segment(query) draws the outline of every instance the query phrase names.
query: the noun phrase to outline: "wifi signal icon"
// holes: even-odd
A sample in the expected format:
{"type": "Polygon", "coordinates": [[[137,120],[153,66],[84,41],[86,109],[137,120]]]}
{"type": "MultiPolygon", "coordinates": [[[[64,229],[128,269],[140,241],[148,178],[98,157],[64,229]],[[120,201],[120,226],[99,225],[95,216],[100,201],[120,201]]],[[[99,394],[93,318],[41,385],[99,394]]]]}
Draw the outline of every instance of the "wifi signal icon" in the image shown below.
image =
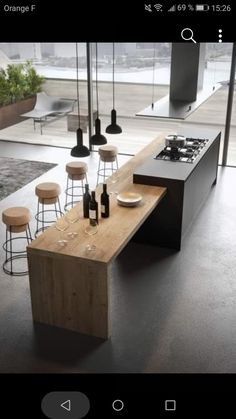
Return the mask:
{"type": "Polygon", "coordinates": [[[155,8],[157,12],[162,11],[162,4],[155,4],[154,7],[155,8]]]}

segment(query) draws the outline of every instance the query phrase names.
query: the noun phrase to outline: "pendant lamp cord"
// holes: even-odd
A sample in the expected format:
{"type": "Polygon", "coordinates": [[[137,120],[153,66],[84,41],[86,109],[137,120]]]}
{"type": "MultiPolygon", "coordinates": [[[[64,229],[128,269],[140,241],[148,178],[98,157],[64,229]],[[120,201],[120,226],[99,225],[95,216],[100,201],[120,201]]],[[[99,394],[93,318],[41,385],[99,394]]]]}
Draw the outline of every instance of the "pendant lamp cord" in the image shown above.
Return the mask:
{"type": "Polygon", "coordinates": [[[78,114],[78,123],[80,129],[80,109],[79,92],[79,78],[78,69],[79,65],[78,58],[78,43],[76,43],[76,78],[77,94],[77,98],[78,114]]]}
{"type": "Polygon", "coordinates": [[[96,94],[97,110],[97,118],[99,118],[99,108],[98,93],[98,51],[97,42],[96,45],[96,94]]]}
{"type": "MultiPolygon", "coordinates": [[[[214,65],[213,80],[213,90],[215,90],[216,78],[216,59],[215,61],[216,56],[214,53],[214,59],[213,61],[214,65]]],[[[215,47],[214,48],[215,50],[215,47]]]]}
{"type": "Polygon", "coordinates": [[[115,45],[113,42],[113,67],[112,71],[113,83],[113,109],[115,109],[115,85],[114,74],[115,58],[115,45]]]}
{"type": "Polygon", "coordinates": [[[152,110],[154,107],[154,90],[155,74],[155,60],[156,56],[155,43],[153,45],[154,50],[153,57],[153,70],[152,85],[152,110]]]}

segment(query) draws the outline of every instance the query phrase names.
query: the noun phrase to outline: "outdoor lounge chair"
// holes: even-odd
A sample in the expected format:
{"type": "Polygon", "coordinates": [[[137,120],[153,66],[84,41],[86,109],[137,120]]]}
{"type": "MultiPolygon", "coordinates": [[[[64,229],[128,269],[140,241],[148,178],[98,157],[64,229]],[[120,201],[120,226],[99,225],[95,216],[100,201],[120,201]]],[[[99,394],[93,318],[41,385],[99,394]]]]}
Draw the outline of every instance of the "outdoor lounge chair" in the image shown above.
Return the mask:
{"type": "Polygon", "coordinates": [[[34,125],[34,131],[35,129],[36,123],[40,123],[40,131],[42,135],[42,128],[43,126],[60,118],[73,111],[76,100],[56,97],[50,96],[44,92],[40,92],[42,93],[37,93],[37,97],[35,106],[33,110],[26,113],[20,115],[23,117],[32,118],[34,125]]]}

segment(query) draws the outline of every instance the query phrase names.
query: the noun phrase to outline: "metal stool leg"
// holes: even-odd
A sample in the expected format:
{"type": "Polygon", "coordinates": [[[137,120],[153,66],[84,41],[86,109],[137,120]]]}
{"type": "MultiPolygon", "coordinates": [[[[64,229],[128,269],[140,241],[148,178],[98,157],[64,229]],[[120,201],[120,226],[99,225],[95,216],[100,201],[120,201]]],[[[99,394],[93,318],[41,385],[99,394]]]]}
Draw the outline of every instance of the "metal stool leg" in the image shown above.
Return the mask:
{"type": "Polygon", "coordinates": [[[10,271],[12,276],[13,273],[13,269],[12,254],[13,254],[12,251],[12,229],[10,225],[10,261],[11,271],[10,271]]]}
{"type": "Polygon", "coordinates": [[[5,263],[8,257],[8,243],[7,245],[8,241],[8,231],[6,226],[6,232],[5,239],[6,237],[5,244],[6,242],[5,253],[5,263]]]}
{"type": "Polygon", "coordinates": [[[117,171],[119,167],[118,166],[118,159],[116,155],[116,165],[117,171]]]}
{"type": "Polygon", "coordinates": [[[57,219],[57,221],[59,217],[56,203],[54,205],[56,217],[57,219]]]}
{"type": "Polygon", "coordinates": [[[103,184],[105,182],[106,174],[106,162],[104,162],[104,166],[103,175],[103,184]]]}
{"type": "Polygon", "coordinates": [[[45,229],[45,225],[44,210],[44,200],[43,198],[42,207],[42,229],[43,233],[45,229]]]}
{"type": "Polygon", "coordinates": [[[68,203],[68,196],[69,182],[69,174],[67,177],[67,182],[66,189],[65,193],[66,197],[65,203],[64,210],[66,210],[68,203]]]}
{"type": "Polygon", "coordinates": [[[82,190],[82,194],[84,194],[84,181],[82,178],[81,182],[82,190]]]}
{"type": "Polygon", "coordinates": [[[29,227],[29,224],[27,224],[26,231],[26,236],[27,242],[29,245],[31,241],[30,236],[31,234],[29,229],[28,231],[29,227]]]}
{"type": "Polygon", "coordinates": [[[57,201],[60,213],[61,216],[64,215],[62,211],[61,210],[60,200],[58,196],[57,201]]]}
{"type": "Polygon", "coordinates": [[[3,243],[3,248],[5,244],[5,261],[3,265],[4,272],[9,274],[12,275],[13,275],[13,265],[12,258],[13,254],[12,243],[12,233],[11,226],[7,227],[6,228],[6,241],[4,245],[3,243]],[[6,262],[10,262],[10,272],[8,269],[6,264],[8,263],[6,262]],[[10,246],[10,250],[9,248],[10,246]]]}
{"type": "Polygon", "coordinates": [[[99,161],[97,175],[97,186],[99,182],[100,171],[100,168],[101,160],[99,156],[99,161]]]}
{"type": "Polygon", "coordinates": [[[29,239],[30,239],[30,242],[33,240],[31,231],[29,223],[27,226],[29,239]]]}
{"type": "Polygon", "coordinates": [[[74,207],[74,183],[73,174],[72,177],[72,207],[74,207]]]}
{"type": "MultiPolygon", "coordinates": [[[[36,230],[36,233],[38,231],[39,227],[39,221],[37,216],[36,230]]],[[[35,215],[39,214],[39,200],[38,198],[37,210],[37,214],[35,215]]]]}

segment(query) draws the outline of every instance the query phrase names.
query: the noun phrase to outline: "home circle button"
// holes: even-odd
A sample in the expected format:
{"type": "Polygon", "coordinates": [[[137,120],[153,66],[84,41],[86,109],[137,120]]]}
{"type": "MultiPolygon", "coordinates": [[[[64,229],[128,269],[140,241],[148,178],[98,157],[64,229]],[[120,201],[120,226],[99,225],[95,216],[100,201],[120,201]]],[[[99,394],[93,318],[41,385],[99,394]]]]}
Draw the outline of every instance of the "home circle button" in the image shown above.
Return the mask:
{"type": "Polygon", "coordinates": [[[113,409],[118,412],[123,410],[124,406],[124,404],[122,400],[118,399],[117,399],[113,401],[112,406],[113,409]]]}

